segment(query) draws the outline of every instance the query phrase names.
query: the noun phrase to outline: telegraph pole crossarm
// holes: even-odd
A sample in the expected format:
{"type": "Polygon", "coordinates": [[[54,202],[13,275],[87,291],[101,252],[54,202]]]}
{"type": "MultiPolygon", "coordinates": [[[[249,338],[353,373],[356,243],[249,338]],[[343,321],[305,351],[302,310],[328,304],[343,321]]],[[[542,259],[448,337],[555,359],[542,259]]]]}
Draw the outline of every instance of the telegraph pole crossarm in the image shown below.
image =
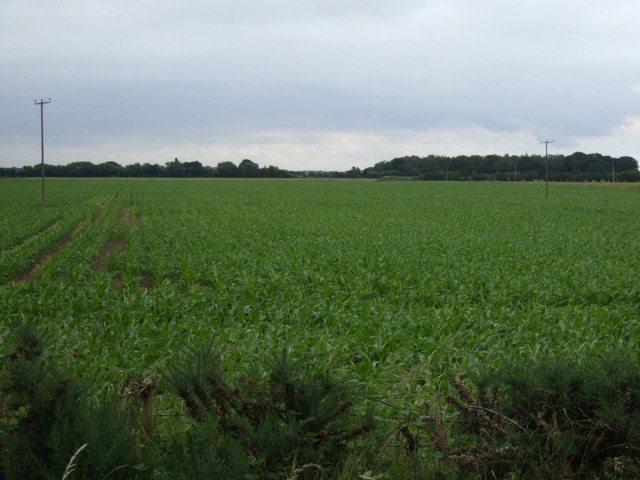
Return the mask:
{"type": "Polygon", "coordinates": [[[547,198],[549,196],[548,187],[548,144],[550,143],[554,143],[554,139],[550,140],[546,139],[548,140],[540,140],[540,143],[544,143],[545,145],[545,192],[547,198]]]}
{"type": "Polygon", "coordinates": [[[41,162],[42,198],[42,207],[46,206],[45,205],[45,182],[44,159],[44,117],[43,113],[44,105],[51,102],[51,97],[47,100],[40,99],[40,101],[34,100],[34,104],[40,106],[41,128],[41,162]]]}

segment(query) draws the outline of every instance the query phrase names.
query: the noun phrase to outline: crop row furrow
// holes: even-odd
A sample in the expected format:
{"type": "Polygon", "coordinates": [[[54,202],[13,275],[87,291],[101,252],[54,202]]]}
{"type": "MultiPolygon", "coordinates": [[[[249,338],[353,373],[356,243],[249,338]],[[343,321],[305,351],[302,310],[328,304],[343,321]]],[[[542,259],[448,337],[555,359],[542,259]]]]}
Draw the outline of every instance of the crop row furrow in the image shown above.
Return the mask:
{"type": "MultiPolygon", "coordinates": [[[[95,203],[75,237],[38,269],[39,282],[1,285],[0,306],[12,318],[35,318],[51,326],[52,337],[67,342],[58,346],[86,359],[84,367],[106,380],[146,369],[167,352],[186,342],[199,343],[213,337],[230,346],[227,354],[235,365],[251,365],[257,355],[283,349],[312,358],[329,355],[344,372],[354,373],[369,389],[410,396],[412,387],[400,379],[422,375],[425,382],[437,382],[455,372],[514,357],[542,357],[549,352],[588,352],[619,344],[633,352],[640,344],[637,310],[640,294],[635,280],[640,264],[640,224],[635,220],[640,191],[618,191],[567,185],[547,199],[533,186],[413,182],[373,182],[141,180],[113,180],[61,183],[58,193],[70,211],[98,193],[114,197],[95,218],[95,203]]],[[[79,223],[75,222],[29,256],[21,250],[28,262],[79,223]]]]}
{"type": "Polygon", "coordinates": [[[132,212],[132,207],[130,205],[119,213],[116,221],[113,226],[96,264],[94,270],[98,272],[110,271],[113,276],[113,283],[118,288],[122,288],[124,283],[123,276],[123,265],[126,261],[124,252],[130,230],[135,226],[138,227],[141,225],[141,219],[139,215],[132,212]]]}
{"type": "Polygon", "coordinates": [[[96,219],[95,212],[90,218],[86,218],[82,225],[64,249],[47,263],[41,274],[43,278],[56,279],[62,279],[75,282],[88,282],[94,274],[96,265],[106,242],[118,221],[118,213],[122,208],[119,202],[112,202],[113,198],[105,203],[96,219]]]}
{"type": "Polygon", "coordinates": [[[22,218],[24,223],[17,224],[8,222],[0,228],[2,239],[0,245],[0,252],[6,252],[19,247],[23,243],[28,241],[39,234],[51,228],[55,227],[56,223],[62,219],[62,214],[52,213],[52,214],[36,218],[30,221],[26,218],[22,218]]]}
{"type": "Polygon", "coordinates": [[[59,220],[46,230],[40,232],[21,244],[8,251],[3,252],[0,256],[0,284],[13,280],[28,279],[37,266],[48,256],[69,240],[69,236],[81,221],[82,215],[72,214],[59,220]]]}
{"type": "Polygon", "coordinates": [[[28,281],[35,279],[37,270],[50,258],[56,255],[65,245],[69,243],[78,230],[82,228],[82,224],[80,224],[71,231],[68,232],[45,251],[39,255],[29,267],[19,273],[13,280],[17,282],[28,281]]]}
{"type": "MultiPolygon", "coordinates": [[[[18,282],[31,281],[43,275],[57,267],[58,274],[62,276],[73,271],[76,266],[72,263],[67,265],[64,260],[58,259],[69,244],[76,248],[77,238],[84,236],[86,231],[94,231],[100,229],[102,224],[101,218],[105,210],[97,210],[89,202],[85,202],[82,207],[75,210],[52,226],[49,230],[33,237],[4,255],[1,260],[6,267],[5,275],[12,273],[10,279],[18,282]]],[[[104,204],[108,206],[110,200],[104,204]]]]}

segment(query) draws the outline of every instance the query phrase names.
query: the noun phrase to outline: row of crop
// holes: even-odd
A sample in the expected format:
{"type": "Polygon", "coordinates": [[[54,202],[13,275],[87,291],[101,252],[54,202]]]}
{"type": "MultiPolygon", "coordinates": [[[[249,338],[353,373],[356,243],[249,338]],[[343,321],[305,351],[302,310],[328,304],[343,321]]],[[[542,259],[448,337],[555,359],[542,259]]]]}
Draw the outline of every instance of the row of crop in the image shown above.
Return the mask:
{"type": "MultiPolygon", "coordinates": [[[[206,211],[190,207],[188,213],[173,214],[164,206],[157,206],[157,227],[151,225],[147,235],[153,235],[154,228],[162,232],[152,259],[158,279],[167,278],[188,284],[215,284],[217,276],[225,276],[240,285],[245,277],[252,281],[262,278],[267,281],[280,272],[287,272],[286,280],[304,283],[304,289],[321,292],[326,289],[339,297],[382,297],[389,302],[424,302],[429,305],[442,306],[451,303],[474,304],[488,300],[515,303],[562,304],[573,300],[572,296],[581,295],[585,302],[606,303],[611,296],[611,274],[616,271],[627,277],[635,269],[636,261],[632,258],[626,268],[622,257],[602,254],[603,248],[609,248],[607,238],[596,239],[592,249],[584,249],[585,239],[589,242],[598,234],[587,230],[583,236],[569,237],[564,231],[580,231],[580,224],[566,216],[550,217],[551,225],[544,225],[544,212],[534,214],[523,207],[517,215],[474,209],[457,209],[458,219],[449,214],[455,209],[441,204],[414,211],[424,217],[407,223],[407,212],[400,212],[397,219],[373,216],[366,208],[349,210],[350,206],[337,210],[303,213],[290,209],[281,213],[261,210],[254,206],[232,205],[216,212],[216,204],[208,204],[206,211]],[[592,287],[571,285],[566,276],[591,279],[592,287]],[[534,217],[534,225],[527,225],[527,217],[534,217]],[[605,286],[599,294],[597,285],[605,286]]],[[[632,302],[635,297],[632,288],[626,298],[632,302]]]]}
{"type": "Polygon", "coordinates": [[[39,179],[0,179],[0,222],[2,227],[10,227],[0,229],[0,250],[14,246],[16,242],[8,240],[28,231],[35,233],[54,220],[51,219],[63,217],[64,213],[86,203],[99,203],[105,196],[121,189],[123,185],[111,184],[104,181],[78,180],[72,181],[64,179],[49,180],[46,185],[45,206],[41,206],[41,185],[39,179]]]}
{"type": "Polygon", "coordinates": [[[0,468],[5,479],[44,478],[114,478],[139,479],[173,478],[194,480],[216,478],[242,479],[346,478],[415,480],[419,478],[522,479],[637,478],[640,471],[640,361],[620,348],[609,348],[596,353],[553,354],[543,359],[501,360],[496,366],[482,365],[477,372],[450,379],[452,388],[433,384],[418,375],[395,379],[395,384],[415,388],[414,404],[389,398],[389,391],[363,396],[363,385],[337,374],[329,357],[292,356],[284,351],[258,358],[257,364],[238,366],[216,339],[194,345],[187,340],[179,351],[162,351],[165,362],[149,369],[144,376],[128,374],[120,390],[104,391],[71,373],[65,362],[71,352],[52,356],[40,330],[32,322],[18,323],[0,372],[0,468]],[[322,362],[322,370],[315,368],[309,360],[322,362]]]}
{"type": "Polygon", "coordinates": [[[109,229],[113,219],[108,220],[109,212],[113,218],[114,208],[109,206],[115,203],[116,194],[96,195],[84,203],[60,211],[61,218],[45,229],[40,231],[14,247],[4,251],[0,255],[1,276],[0,283],[19,278],[20,273],[29,270],[35,270],[31,276],[43,276],[51,278],[60,278],[69,276],[95,259],[95,252],[99,252],[100,245],[104,243],[105,232],[109,229]],[[88,253],[80,246],[89,242],[92,253],[88,253]]]}
{"type": "Polygon", "coordinates": [[[536,201],[527,186],[477,185],[447,185],[339,182],[192,182],[166,181],[141,184],[135,195],[120,194],[109,219],[127,206],[142,222],[126,231],[124,250],[113,255],[106,271],[93,273],[93,283],[87,288],[87,272],[110,232],[106,224],[98,242],[79,245],[78,257],[63,256],[74,249],[64,249],[43,278],[65,278],[65,287],[42,283],[29,295],[27,286],[19,289],[23,304],[2,299],[6,311],[45,317],[62,330],[53,336],[78,340],[63,347],[78,354],[105,380],[110,372],[133,371],[154,363],[163,351],[174,351],[182,342],[214,335],[230,347],[228,354],[234,365],[249,365],[260,353],[285,348],[312,356],[328,355],[343,369],[352,372],[373,391],[389,389],[389,395],[411,395],[409,384],[398,379],[420,374],[425,382],[435,382],[446,373],[509,356],[540,357],[551,351],[590,351],[617,342],[640,345],[632,306],[637,305],[637,288],[631,279],[639,257],[632,252],[639,227],[626,216],[634,210],[626,203],[628,195],[607,197],[612,211],[602,208],[600,199],[583,198],[582,190],[569,190],[562,198],[536,201]],[[75,274],[70,274],[86,255],[95,255],[75,274]],[[627,245],[628,257],[611,250],[618,244],[627,245]],[[113,289],[113,278],[122,277],[123,290],[113,289]]]}
{"type": "Polygon", "coordinates": [[[93,279],[95,269],[98,259],[106,244],[107,240],[118,223],[118,216],[123,208],[122,202],[111,200],[101,205],[99,210],[95,211],[89,210],[86,216],[76,229],[72,238],[62,249],[39,268],[38,277],[46,281],[57,281],[74,285],[82,285],[93,279]]]}
{"type": "MultiPolygon", "coordinates": [[[[56,243],[66,241],[78,225],[85,219],[98,214],[104,204],[114,197],[113,188],[96,188],[96,184],[89,181],[76,182],[72,184],[64,180],[46,182],[46,204],[43,208],[40,204],[40,181],[24,180],[18,181],[6,181],[2,183],[3,194],[0,201],[0,283],[5,283],[15,278],[22,272],[35,266],[34,262],[56,243]]],[[[121,186],[111,185],[117,190],[121,186]]]]}
{"type": "Polygon", "coordinates": [[[39,256],[45,253],[47,249],[63,238],[67,234],[73,231],[87,214],[81,210],[73,210],[45,230],[34,235],[24,242],[9,250],[3,251],[0,257],[0,283],[4,283],[12,280],[17,277],[20,273],[26,270],[32,266],[39,256]]]}
{"type": "MultiPolygon", "coordinates": [[[[614,346],[632,352],[640,343],[633,275],[639,257],[634,242],[639,227],[627,216],[635,210],[621,200],[610,199],[609,209],[578,191],[544,204],[511,196],[497,187],[468,185],[468,193],[420,184],[332,183],[321,189],[319,184],[159,182],[141,185],[135,194],[120,194],[100,221],[106,222],[99,241],[78,244],[76,258],[67,247],[40,272],[44,281],[5,286],[0,297],[0,310],[8,314],[7,331],[21,318],[35,318],[44,324],[55,355],[79,376],[90,377],[99,389],[117,391],[129,379],[167,370],[181,360],[181,348],[212,338],[222,347],[229,372],[252,371],[263,357],[284,348],[294,356],[307,359],[309,371],[322,371],[329,364],[367,395],[396,406],[417,405],[444,390],[452,374],[480,369],[514,358],[532,362],[557,353],[585,358],[614,346]],[[90,273],[92,263],[113,231],[125,240],[124,250],[112,254],[106,271],[90,273]],[[127,230],[118,215],[127,208],[141,221],[127,230]],[[117,277],[123,279],[123,289],[113,288],[117,277]],[[624,255],[614,247],[625,244],[624,255]]],[[[423,406],[415,406],[405,425],[419,446],[410,444],[399,434],[385,437],[388,447],[348,478],[382,476],[384,461],[419,461],[422,445],[431,444],[423,406]]],[[[183,431],[183,406],[164,384],[154,400],[161,441],[170,441],[172,432],[183,431]]],[[[388,478],[401,478],[390,466],[388,478]]],[[[0,351],[7,333],[0,331],[0,351]]]]}
{"type": "MultiPolygon", "coordinates": [[[[612,241],[582,226],[593,208],[567,208],[557,201],[554,213],[518,198],[503,197],[500,205],[486,198],[459,199],[453,204],[450,197],[409,190],[405,196],[350,196],[346,190],[339,201],[322,196],[320,191],[275,192],[255,191],[214,191],[218,183],[200,184],[202,190],[186,189],[184,183],[158,197],[148,192],[135,199],[143,223],[128,233],[126,247],[110,273],[124,276],[128,306],[113,305],[113,317],[126,319],[128,328],[150,335],[159,323],[169,322],[177,333],[194,336],[213,328],[235,345],[238,362],[249,362],[253,351],[284,345],[302,351],[329,352],[366,380],[384,376],[395,364],[407,369],[426,361],[437,371],[487,358],[493,358],[503,352],[544,355],[545,348],[567,349],[603,345],[617,336],[635,342],[632,330],[623,331],[615,318],[628,318],[637,290],[632,286],[625,290],[634,267],[603,253],[612,241]],[[589,336],[581,338],[583,328],[591,330],[589,336]],[[138,290],[147,291],[141,299],[138,290]]],[[[628,226],[617,232],[618,241],[633,235],[628,226]]]]}
{"type": "Polygon", "coordinates": [[[17,246],[31,237],[49,228],[62,218],[62,212],[52,210],[22,209],[19,222],[12,216],[6,215],[0,216],[0,253],[9,250],[17,246]]]}
{"type": "MultiPolygon", "coordinates": [[[[629,311],[627,307],[638,303],[638,290],[632,280],[639,256],[622,257],[613,247],[618,242],[633,249],[634,226],[621,216],[611,219],[595,201],[578,206],[583,199],[574,197],[543,204],[519,198],[501,197],[501,204],[482,198],[439,199],[430,195],[392,198],[386,205],[370,201],[370,197],[342,197],[343,205],[322,198],[327,208],[318,209],[319,199],[294,198],[261,207],[247,191],[233,203],[227,197],[218,212],[213,201],[206,210],[190,209],[190,213],[165,219],[163,226],[165,251],[161,270],[172,270],[172,277],[185,284],[201,284],[216,303],[220,314],[257,325],[286,314],[310,323],[315,317],[320,325],[307,327],[320,334],[325,326],[343,331],[355,320],[354,336],[364,321],[405,316],[409,325],[417,316],[432,325],[440,310],[446,312],[439,327],[455,340],[438,354],[449,357],[451,352],[465,352],[455,344],[473,344],[477,338],[489,338],[488,346],[496,342],[489,332],[506,323],[508,332],[521,325],[527,326],[512,344],[527,347],[538,332],[551,346],[578,341],[577,333],[565,329],[563,337],[554,336],[554,322],[566,322],[569,315],[593,327],[594,336],[608,341],[616,334],[616,323],[601,321],[629,311]],[[458,323],[467,316],[475,321],[458,323]],[[483,316],[488,310],[495,318],[483,316]]],[[[383,349],[382,361],[395,353],[403,342],[414,342],[409,329],[409,338],[383,349]]],[[[428,335],[421,335],[410,350],[417,351],[428,341],[428,335]]],[[[367,353],[368,346],[381,344],[367,340],[359,348],[367,353]]],[[[339,345],[344,339],[332,339],[339,345]]]]}
{"type": "MultiPolygon", "coordinates": [[[[426,306],[473,305],[481,303],[559,305],[574,302],[609,304],[613,298],[632,303],[638,297],[635,287],[610,289],[616,284],[622,288],[638,264],[635,257],[627,259],[603,252],[609,248],[610,237],[582,228],[582,219],[574,220],[561,214],[549,219],[551,225],[544,225],[544,211],[532,215],[531,209],[523,209],[517,214],[486,211],[475,208],[459,209],[455,219],[454,208],[440,206],[415,211],[423,217],[407,223],[405,212],[399,212],[398,219],[379,217],[359,210],[347,211],[333,210],[328,217],[312,212],[313,224],[302,216],[287,215],[292,227],[280,216],[270,216],[268,211],[246,224],[236,219],[242,230],[225,231],[225,224],[218,218],[202,219],[199,213],[194,214],[200,223],[211,222],[213,230],[197,227],[185,239],[171,246],[171,256],[186,257],[177,268],[186,281],[202,272],[208,255],[215,255],[215,264],[223,266],[217,270],[236,272],[240,277],[245,270],[249,278],[271,277],[283,271],[288,272],[287,279],[304,283],[304,289],[347,299],[377,297],[388,303],[418,303],[426,306]],[[235,236],[231,244],[223,245],[228,234],[235,236]],[[535,218],[533,226],[526,223],[529,217],[535,218]]],[[[182,225],[191,225],[191,218],[186,218],[182,225]]],[[[234,216],[230,208],[225,214],[234,216]]]]}
{"type": "MultiPolygon", "coordinates": [[[[76,204],[69,207],[39,208],[34,208],[31,206],[17,204],[9,212],[8,208],[0,218],[0,252],[4,252],[20,246],[21,243],[29,241],[31,238],[48,229],[58,222],[71,211],[76,210],[76,204]]],[[[96,206],[98,212],[114,198],[115,194],[109,194],[105,195],[96,195],[86,200],[86,204],[96,206]]],[[[85,204],[85,202],[81,202],[79,205],[85,204]]]]}

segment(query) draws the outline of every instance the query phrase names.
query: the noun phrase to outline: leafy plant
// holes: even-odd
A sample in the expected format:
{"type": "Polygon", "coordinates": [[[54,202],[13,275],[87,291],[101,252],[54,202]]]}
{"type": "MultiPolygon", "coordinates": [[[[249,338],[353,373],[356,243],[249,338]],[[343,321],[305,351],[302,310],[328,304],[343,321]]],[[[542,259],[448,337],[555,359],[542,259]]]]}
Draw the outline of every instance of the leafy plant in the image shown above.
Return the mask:
{"type": "MultiPolygon", "coordinates": [[[[190,460],[181,464],[183,472],[188,468],[190,478],[202,478],[223,472],[226,478],[283,478],[294,470],[296,478],[315,478],[327,469],[337,470],[354,440],[372,428],[371,420],[352,413],[356,395],[347,384],[326,373],[309,372],[283,352],[266,363],[270,372],[266,381],[252,377],[240,375],[232,382],[226,380],[221,367],[221,355],[215,348],[208,346],[202,349],[190,350],[188,357],[184,362],[167,369],[164,376],[184,401],[188,412],[196,422],[181,446],[173,445],[169,450],[181,452],[179,456],[190,460]],[[322,468],[302,468],[306,465],[322,465],[322,468]]],[[[175,467],[177,458],[173,457],[171,463],[175,467]]]]}
{"type": "Polygon", "coordinates": [[[100,478],[113,471],[111,478],[122,478],[124,472],[116,472],[117,467],[136,465],[136,444],[124,417],[115,402],[107,400],[95,403],[90,397],[88,389],[59,370],[52,359],[46,357],[43,340],[33,323],[25,323],[17,329],[14,350],[9,353],[5,367],[0,374],[0,470],[3,479],[58,479],[70,464],[69,459],[86,443],[86,450],[73,466],[75,478],[100,478]]]}
{"type": "Polygon", "coordinates": [[[447,397],[447,401],[459,414],[450,424],[448,441],[433,443],[449,462],[465,472],[484,478],[511,478],[544,479],[637,478],[640,470],[640,361],[614,354],[593,356],[582,361],[553,356],[539,362],[509,362],[496,369],[489,369],[477,378],[473,386],[456,379],[452,382],[456,393],[447,397]]]}
{"type": "MultiPolygon", "coordinates": [[[[116,392],[125,380],[155,367],[168,352],[178,351],[185,343],[197,345],[216,331],[218,344],[234,346],[225,352],[221,373],[225,388],[242,391],[241,374],[252,365],[265,365],[268,354],[286,345],[292,356],[325,359],[343,375],[352,375],[365,394],[405,407],[424,402],[442,390],[445,379],[520,356],[535,362],[551,354],[572,357],[619,347],[628,353],[639,350],[638,307],[640,300],[637,206],[640,189],[632,185],[556,185],[552,196],[545,200],[540,184],[512,183],[276,180],[114,179],[49,179],[47,208],[40,208],[38,179],[2,179],[0,203],[0,355],[4,360],[13,350],[14,325],[28,317],[47,328],[47,360],[74,382],[90,379],[98,392],[116,392]],[[74,238],[40,264],[32,281],[13,282],[69,231],[74,238]],[[104,270],[95,268],[118,225],[123,235],[104,270]]],[[[400,430],[391,443],[381,438],[378,459],[363,458],[359,469],[352,465],[351,477],[368,472],[393,478],[419,478],[415,464],[446,463],[448,456],[426,452],[424,439],[413,446],[400,430]]],[[[142,443],[183,442],[171,432],[183,432],[187,422],[174,411],[174,395],[162,393],[155,397],[144,397],[144,406],[153,402],[157,429],[144,428],[150,438],[142,443]]],[[[265,398],[270,376],[245,375],[260,386],[260,392],[243,394],[247,400],[265,398]]],[[[219,429],[219,418],[205,408],[195,405],[205,420],[191,420],[199,428],[210,420],[219,429]]],[[[420,412],[405,426],[410,438],[428,413],[420,412]]],[[[322,361],[312,361],[302,369],[315,376],[327,368],[322,361]]],[[[77,459],[81,468],[97,442],[93,439],[77,459]]],[[[231,424],[241,418],[230,402],[225,416],[231,424]]],[[[67,461],[79,443],[59,455],[67,461]]],[[[81,388],[96,404],[97,393],[81,388]]]]}

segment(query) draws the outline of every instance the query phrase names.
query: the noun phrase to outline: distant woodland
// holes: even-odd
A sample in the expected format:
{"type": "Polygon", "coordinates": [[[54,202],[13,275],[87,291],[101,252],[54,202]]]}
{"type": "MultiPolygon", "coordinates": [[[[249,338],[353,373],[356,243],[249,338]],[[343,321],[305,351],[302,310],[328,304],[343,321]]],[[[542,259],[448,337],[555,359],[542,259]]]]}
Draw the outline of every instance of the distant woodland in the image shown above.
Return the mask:
{"type": "MultiPolygon", "coordinates": [[[[111,161],[99,164],[84,161],[70,163],[66,165],[45,165],[45,176],[52,177],[102,177],[157,178],[161,177],[176,178],[186,177],[191,178],[221,177],[234,178],[283,178],[294,177],[293,173],[273,166],[261,167],[256,163],[247,159],[243,160],[237,165],[229,161],[218,163],[217,167],[205,166],[200,161],[182,162],[176,158],[173,162],[168,162],[163,165],[146,163],[142,164],[137,163],[123,166],[115,162],[111,161]]],[[[39,164],[34,166],[27,166],[20,168],[6,168],[0,169],[0,176],[25,177],[41,176],[41,168],[39,164]]]]}
{"type": "MultiPolygon", "coordinates": [[[[377,163],[372,167],[361,169],[354,167],[347,171],[287,171],[274,166],[263,167],[249,159],[244,159],[238,164],[228,161],[218,163],[216,167],[206,166],[199,161],[183,162],[176,159],[163,165],[146,163],[142,165],[138,163],[124,166],[112,161],[99,164],[88,162],[74,162],[67,165],[45,165],[45,177],[136,177],[153,178],[158,177],[181,178],[215,177],[230,178],[283,178],[306,177],[355,178],[369,178],[402,177],[431,180],[480,181],[486,180],[505,181],[532,181],[544,179],[546,171],[549,181],[603,181],[640,182],[637,162],[632,156],[612,157],[595,153],[589,154],[577,152],[570,155],[550,155],[548,159],[540,155],[477,155],[452,157],[431,155],[425,157],[405,156],[377,163]]],[[[16,168],[0,168],[0,177],[35,177],[41,175],[41,165],[16,168]]]]}
{"type": "Polygon", "coordinates": [[[588,154],[577,152],[570,155],[550,155],[547,162],[544,156],[536,155],[480,155],[449,157],[432,155],[425,157],[407,156],[377,163],[374,167],[366,169],[361,174],[370,178],[389,176],[416,177],[427,180],[468,180],[531,181],[544,179],[546,169],[549,181],[616,181],[635,182],[640,181],[637,162],[634,158],[627,156],[616,158],[599,154],[588,154]]]}

